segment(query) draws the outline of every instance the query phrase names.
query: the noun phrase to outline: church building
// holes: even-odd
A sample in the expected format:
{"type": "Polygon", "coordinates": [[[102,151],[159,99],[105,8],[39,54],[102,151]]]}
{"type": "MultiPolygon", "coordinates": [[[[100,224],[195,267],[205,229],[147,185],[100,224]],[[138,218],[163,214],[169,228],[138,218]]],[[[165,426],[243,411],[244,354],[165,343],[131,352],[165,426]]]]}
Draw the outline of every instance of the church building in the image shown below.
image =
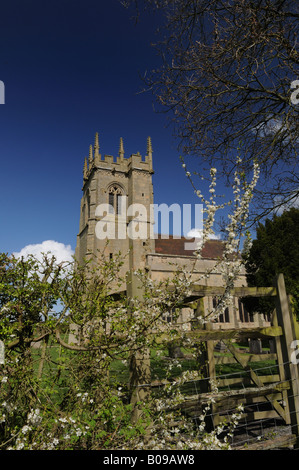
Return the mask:
{"type": "MultiPolygon", "coordinates": [[[[196,258],[190,240],[165,234],[154,234],[154,220],[153,213],[154,195],[152,179],[153,171],[153,152],[151,138],[147,138],[146,154],[143,158],[139,152],[125,157],[123,138],[120,139],[118,156],[100,155],[99,137],[97,132],[94,144],[89,146],[89,155],[84,162],[82,195],[80,211],[80,219],[75,256],[79,263],[86,259],[100,259],[101,252],[109,259],[119,252],[126,256],[123,268],[123,276],[131,268],[135,270],[141,268],[148,269],[153,280],[161,280],[173,275],[178,266],[192,270],[194,281],[203,274],[210,271],[222,254],[224,244],[219,240],[208,240],[203,248],[201,260],[196,258]]],[[[214,325],[215,328],[231,328],[267,326],[271,323],[260,315],[250,315],[240,301],[236,298],[234,307],[227,308],[214,325]]],[[[213,273],[203,281],[208,286],[222,286],[222,274],[213,273]]],[[[212,308],[214,299],[206,296],[203,303],[207,311],[212,308]]],[[[246,286],[245,271],[237,281],[236,286],[246,286]]],[[[190,309],[185,308],[181,313],[183,322],[190,314],[190,309]]],[[[169,312],[169,321],[171,321],[171,312],[169,312]]]]}

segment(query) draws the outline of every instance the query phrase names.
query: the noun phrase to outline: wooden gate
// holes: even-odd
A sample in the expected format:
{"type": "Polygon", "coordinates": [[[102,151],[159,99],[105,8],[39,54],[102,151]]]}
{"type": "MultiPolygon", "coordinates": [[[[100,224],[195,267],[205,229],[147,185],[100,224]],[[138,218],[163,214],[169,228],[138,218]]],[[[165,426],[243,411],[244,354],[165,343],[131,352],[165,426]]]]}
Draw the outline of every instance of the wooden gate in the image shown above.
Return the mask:
{"type": "MultiPolygon", "coordinates": [[[[276,307],[273,313],[270,327],[260,328],[224,330],[214,329],[211,323],[206,324],[205,333],[198,330],[193,330],[193,336],[206,341],[204,361],[206,378],[217,383],[219,393],[213,395],[212,420],[214,427],[229,418],[229,410],[235,409],[238,404],[243,404],[245,408],[243,418],[247,421],[274,418],[282,419],[285,424],[291,425],[294,444],[298,448],[299,424],[299,393],[298,366],[292,360],[293,346],[296,339],[295,319],[292,314],[289,300],[286,293],[283,275],[281,273],[276,280],[274,288],[235,288],[233,294],[240,298],[249,297],[262,297],[275,296],[275,303],[276,307]],[[248,339],[275,340],[275,353],[242,355],[236,346],[236,342],[248,339]],[[243,372],[242,377],[220,379],[216,373],[216,365],[229,363],[238,363],[242,368],[243,372]],[[258,367],[253,368],[251,364],[266,360],[276,362],[276,373],[262,376],[257,374],[258,367]],[[215,355],[215,341],[221,341],[232,356],[215,355]],[[262,411],[253,405],[258,404],[271,404],[262,411]]],[[[197,286],[197,294],[201,296],[198,302],[200,312],[203,296],[214,296],[221,294],[221,288],[197,286]]],[[[203,395],[199,398],[199,402],[205,402],[211,389],[205,380],[203,390],[203,395]]]]}
{"type": "MultiPolygon", "coordinates": [[[[205,369],[205,379],[201,381],[200,393],[195,396],[186,396],[186,400],[177,406],[186,412],[200,408],[213,399],[213,403],[211,413],[212,425],[216,426],[224,420],[229,421],[229,411],[235,410],[239,403],[253,409],[244,413],[244,418],[247,422],[267,418],[276,418],[283,419],[284,423],[291,426],[292,436],[292,444],[295,448],[299,448],[299,383],[298,366],[292,355],[294,351],[292,347],[296,338],[296,325],[290,307],[283,276],[281,273],[275,281],[275,287],[236,287],[231,294],[238,298],[250,297],[275,297],[275,303],[276,307],[269,327],[264,327],[232,329],[213,329],[212,323],[207,323],[204,329],[195,328],[186,334],[190,339],[190,344],[202,343],[206,344],[202,363],[205,369]],[[242,355],[236,346],[237,342],[250,339],[274,340],[276,351],[265,354],[242,355]],[[243,371],[243,376],[238,378],[225,378],[217,377],[216,370],[217,364],[223,364],[233,362],[240,365],[243,371]],[[257,363],[266,358],[275,362],[277,372],[266,375],[260,375],[252,366],[252,362],[257,363]],[[221,340],[231,354],[231,358],[215,355],[215,344],[221,340]],[[266,410],[253,410],[256,403],[271,404],[266,410]],[[213,381],[218,387],[216,394],[209,385],[213,381]]],[[[187,304],[196,300],[198,315],[202,314],[203,304],[203,298],[207,296],[217,296],[224,293],[224,288],[217,287],[193,285],[191,298],[185,300],[187,304]]],[[[164,382],[145,384],[143,375],[135,374],[134,388],[155,387],[163,386],[164,382]]],[[[142,360],[143,366],[150,376],[150,362],[142,360]]]]}

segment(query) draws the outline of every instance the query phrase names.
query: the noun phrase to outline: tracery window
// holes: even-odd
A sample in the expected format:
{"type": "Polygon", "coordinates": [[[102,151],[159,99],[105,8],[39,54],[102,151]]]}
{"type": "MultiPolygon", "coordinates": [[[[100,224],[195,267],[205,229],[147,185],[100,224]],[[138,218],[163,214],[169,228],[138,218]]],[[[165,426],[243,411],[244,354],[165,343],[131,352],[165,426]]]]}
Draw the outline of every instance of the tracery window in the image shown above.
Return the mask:
{"type": "Polygon", "coordinates": [[[121,198],[123,194],[121,189],[118,185],[114,185],[109,188],[108,198],[108,202],[110,206],[109,210],[111,214],[112,213],[117,214],[121,214],[121,198]]]}
{"type": "MultiPolygon", "coordinates": [[[[230,321],[229,314],[229,310],[227,306],[224,311],[224,313],[221,313],[218,318],[215,319],[215,322],[218,323],[229,323],[230,321]]],[[[215,298],[213,298],[213,308],[215,309],[217,305],[217,299],[215,298]]]]}

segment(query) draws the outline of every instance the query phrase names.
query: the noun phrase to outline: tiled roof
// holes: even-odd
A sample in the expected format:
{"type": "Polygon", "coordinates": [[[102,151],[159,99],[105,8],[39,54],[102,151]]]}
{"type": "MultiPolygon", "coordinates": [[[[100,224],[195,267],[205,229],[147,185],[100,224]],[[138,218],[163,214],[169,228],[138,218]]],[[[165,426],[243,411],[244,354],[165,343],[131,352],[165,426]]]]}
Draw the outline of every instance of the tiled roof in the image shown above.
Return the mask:
{"type": "MultiPolygon", "coordinates": [[[[168,239],[162,239],[160,235],[155,240],[155,252],[159,254],[165,254],[181,256],[194,256],[194,249],[190,250],[185,250],[185,243],[189,244],[195,241],[195,239],[187,239],[183,237],[179,238],[173,238],[170,234],[168,239]]],[[[208,240],[205,244],[202,251],[202,257],[209,259],[215,259],[222,256],[223,250],[223,245],[222,241],[218,240],[208,240]]]]}

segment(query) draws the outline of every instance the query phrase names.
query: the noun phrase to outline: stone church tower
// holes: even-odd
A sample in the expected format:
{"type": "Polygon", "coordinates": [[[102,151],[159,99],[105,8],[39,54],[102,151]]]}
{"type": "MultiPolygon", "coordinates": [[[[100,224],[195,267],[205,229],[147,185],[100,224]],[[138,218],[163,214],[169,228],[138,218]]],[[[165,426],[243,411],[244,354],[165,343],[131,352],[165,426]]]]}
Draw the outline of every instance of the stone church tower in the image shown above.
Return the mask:
{"type": "Polygon", "coordinates": [[[119,152],[117,159],[110,155],[101,156],[99,152],[99,137],[96,133],[94,146],[90,145],[89,156],[84,162],[82,196],[81,203],[79,232],[77,237],[76,258],[79,263],[86,259],[99,259],[103,252],[108,260],[120,251],[125,257],[124,273],[130,268],[134,270],[145,266],[147,254],[155,252],[155,242],[153,234],[153,219],[151,211],[153,206],[153,193],[152,176],[153,172],[152,159],[152,146],[150,136],[147,140],[147,153],[144,158],[138,153],[125,158],[123,139],[120,139],[119,152]]]}
{"type": "MultiPolygon", "coordinates": [[[[151,138],[147,138],[147,151],[144,158],[138,153],[125,158],[123,139],[120,139],[119,152],[117,158],[105,154],[103,158],[99,152],[99,138],[97,132],[94,145],[90,145],[89,156],[84,162],[82,195],[80,213],[80,223],[75,256],[79,263],[91,259],[101,264],[103,253],[108,261],[120,252],[125,259],[120,276],[124,277],[124,285],[118,286],[116,290],[126,291],[129,298],[142,296],[142,287],[134,273],[136,269],[147,269],[153,281],[161,281],[171,278],[177,269],[192,271],[192,282],[197,283],[199,278],[207,286],[223,286],[222,273],[214,269],[223,255],[224,245],[221,240],[207,240],[202,251],[202,257],[198,259],[194,254],[194,248],[190,249],[189,244],[191,240],[183,237],[178,238],[170,235],[166,237],[153,233],[154,226],[153,213],[153,188],[152,179],[153,171],[151,138]],[[204,277],[206,273],[210,273],[208,277],[204,277]]],[[[236,297],[233,305],[228,307],[212,328],[227,328],[261,326],[269,326],[269,319],[249,314],[240,300],[236,297]]],[[[188,324],[192,312],[192,307],[181,308],[179,322],[188,324]]],[[[208,295],[203,298],[203,309],[208,312],[213,308],[214,298],[208,295]]],[[[236,287],[246,286],[246,274],[242,271],[235,282],[236,287]]],[[[173,312],[169,312],[165,321],[171,321],[173,312]]]]}

